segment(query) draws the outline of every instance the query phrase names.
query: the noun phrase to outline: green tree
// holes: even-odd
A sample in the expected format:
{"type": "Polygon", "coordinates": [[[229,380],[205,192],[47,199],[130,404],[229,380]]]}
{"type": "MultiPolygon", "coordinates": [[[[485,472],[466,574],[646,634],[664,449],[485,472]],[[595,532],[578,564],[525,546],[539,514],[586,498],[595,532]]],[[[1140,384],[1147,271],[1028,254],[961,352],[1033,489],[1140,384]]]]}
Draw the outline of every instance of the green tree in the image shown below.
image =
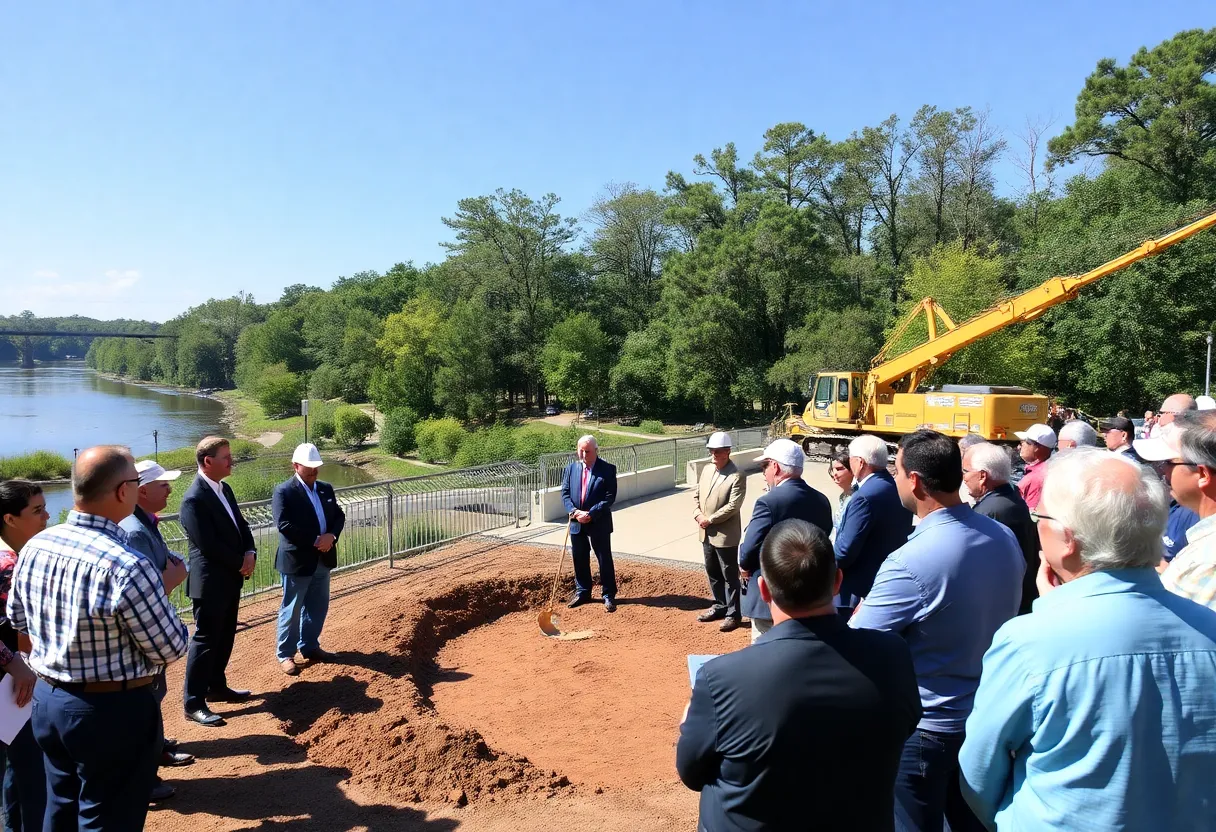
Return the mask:
{"type": "Polygon", "coordinates": [[[674,248],[675,230],[665,217],[669,203],[654,191],[638,189],[634,184],[608,185],[604,194],[594,203],[587,216],[592,232],[588,247],[589,264],[600,289],[608,293],[612,311],[602,317],[607,320],[620,320],[627,332],[645,324],[659,298],[659,281],[663,261],[674,248]]]}
{"type": "Polygon", "coordinates": [[[491,356],[494,346],[484,325],[488,315],[484,307],[473,301],[459,301],[436,335],[436,348],[442,363],[435,376],[435,400],[445,413],[461,419],[482,420],[493,414],[495,405],[493,371],[491,356]]]}
{"type": "Polygon", "coordinates": [[[265,368],[258,379],[253,391],[259,404],[267,416],[272,418],[299,413],[304,391],[301,377],[297,374],[289,371],[284,363],[278,363],[265,368]]]}
{"type": "Polygon", "coordinates": [[[541,354],[541,365],[548,387],[567,403],[573,403],[577,409],[594,402],[596,396],[605,392],[609,369],[609,355],[607,341],[597,321],[586,313],[579,313],[563,320],[553,327],[541,354]]]}
{"type": "Polygon", "coordinates": [[[768,374],[768,381],[792,398],[808,398],[808,384],[811,376],[824,371],[865,371],[881,346],[882,316],[870,309],[854,305],[836,309],[818,308],[808,313],[801,326],[790,330],[787,337],[787,354],[773,365],[768,374]]]}
{"type": "Polygon", "coordinates": [[[789,207],[798,208],[807,204],[811,199],[811,177],[810,162],[816,137],[814,131],[797,122],[789,122],[776,125],[765,132],[763,149],[755,155],[752,166],[757,171],[761,185],[766,190],[775,195],[789,207]]]}
{"type": "Polygon", "coordinates": [[[416,424],[415,433],[419,455],[425,462],[446,462],[454,459],[461,446],[469,434],[457,419],[450,417],[436,419],[425,419],[416,424]]]}
{"type": "Polygon", "coordinates": [[[610,371],[611,389],[614,399],[629,411],[649,415],[662,412],[667,401],[667,386],[666,382],[669,350],[671,341],[671,330],[666,321],[653,321],[646,329],[633,332],[628,335],[622,348],[619,359],[610,371]]]}
{"type": "Polygon", "coordinates": [[[442,363],[436,342],[446,313],[443,305],[427,293],[410,300],[401,311],[388,316],[384,321],[382,334],[377,344],[377,351],[382,359],[373,372],[371,387],[372,400],[385,412],[406,405],[421,414],[435,413],[435,377],[442,363]]]}
{"type": "Polygon", "coordinates": [[[359,408],[349,405],[337,408],[334,421],[335,429],[334,437],[337,442],[350,448],[359,447],[375,430],[375,423],[371,416],[359,408]]]}
{"type": "Polygon", "coordinates": [[[409,407],[399,407],[386,413],[380,435],[380,447],[387,452],[397,456],[401,456],[415,449],[417,445],[415,432],[419,418],[417,413],[409,407]]]}

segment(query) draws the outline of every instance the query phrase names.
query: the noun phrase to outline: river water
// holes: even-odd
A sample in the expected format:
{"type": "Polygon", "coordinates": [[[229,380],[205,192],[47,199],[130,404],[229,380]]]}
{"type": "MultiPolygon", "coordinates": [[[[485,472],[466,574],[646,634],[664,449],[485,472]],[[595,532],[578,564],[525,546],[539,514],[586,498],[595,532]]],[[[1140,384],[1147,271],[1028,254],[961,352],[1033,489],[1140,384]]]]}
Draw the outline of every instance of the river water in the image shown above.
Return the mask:
{"type": "MultiPolygon", "coordinates": [[[[35,369],[22,369],[17,362],[0,362],[0,456],[18,455],[38,450],[51,450],[71,459],[75,450],[98,444],[118,444],[128,446],[136,457],[151,455],[156,447],[163,451],[195,445],[204,435],[227,433],[222,422],[224,407],[216,400],[171,389],[120,382],[101,376],[78,361],[40,363],[35,369]]],[[[322,478],[336,486],[356,484],[370,480],[370,476],[356,467],[328,464],[323,467],[322,478]]],[[[47,488],[48,506],[53,522],[62,508],[71,506],[70,491],[64,486],[47,488]]],[[[290,467],[285,459],[268,459],[244,464],[271,465],[289,475],[290,467]]]]}

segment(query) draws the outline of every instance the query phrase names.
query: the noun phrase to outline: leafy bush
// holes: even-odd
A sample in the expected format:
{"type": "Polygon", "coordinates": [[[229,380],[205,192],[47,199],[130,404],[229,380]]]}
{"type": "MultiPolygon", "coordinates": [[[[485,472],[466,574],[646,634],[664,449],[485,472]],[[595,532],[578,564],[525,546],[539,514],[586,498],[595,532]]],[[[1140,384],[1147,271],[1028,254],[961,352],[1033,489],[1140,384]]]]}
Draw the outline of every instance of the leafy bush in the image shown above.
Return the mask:
{"type": "Polygon", "coordinates": [[[512,458],[534,465],[542,454],[566,452],[574,449],[580,434],[574,427],[559,431],[547,431],[524,428],[516,433],[512,458]]]}
{"type": "Polygon", "coordinates": [[[427,419],[417,423],[415,433],[418,450],[421,458],[426,462],[452,461],[469,434],[456,418],[447,417],[437,419],[427,419]]]}
{"type": "Polygon", "coordinates": [[[279,363],[266,368],[256,383],[256,398],[266,415],[271,418],[299,413],[303,387],[300,376],[288,371],[285,364],[279,363]]]}
{"type": "Polygon", "coordinates": [[[638,427],[641,432],[653,434],[665,434],[665,427],[660,420],[648,419],[650,420],[643,420],[638,427]]]}
{"type": "Polygon", "coordinates": [[[324,400],[336,398],[342,394],[343,378],[340,372],[333,366],[326,364],[322,364],[310,376],[308,393],[311,398],[324,400]]]}
{"type": "Polygon", "coordinates": [[[320,399],[310,399],[308,423],[310,439],[334,438],[336,429],[335,420],[337,405],[320,399]]]}
{"type": "Polygon", "coordinates": [[[334,422],[335,426],[335,432],[334,437],[339,443],[348,447],[356,447],[361,446],[368,436],[375,431],[375,424],[371,416],[355,406],[345,406],[337,409],[334,422]]]}
{"type": "Polygon", "coordinates": [[[386,414],[380,437],[380,447],[389,453],[400,456],[416,448],[416,426],[418,422],[418,414],[411,408],[403,406],[397,408],[386,414]]]}
{"type": "Polygon", "coordinates": [[[46,480],[70,477],[72,462],[65,457],[51,451],[41,450],[18,456],[0,457],[0,479],[8,479],[17,478],[35,480],[46,480]]]}
{"type": "Polygon", "coordinates": [[[465,438],[452,461],[458,467],[468,467],[488,464],[511,459],[514,451],[514,430],[504,425],[495,425],[490,427],[478,429],[465,438]]]}

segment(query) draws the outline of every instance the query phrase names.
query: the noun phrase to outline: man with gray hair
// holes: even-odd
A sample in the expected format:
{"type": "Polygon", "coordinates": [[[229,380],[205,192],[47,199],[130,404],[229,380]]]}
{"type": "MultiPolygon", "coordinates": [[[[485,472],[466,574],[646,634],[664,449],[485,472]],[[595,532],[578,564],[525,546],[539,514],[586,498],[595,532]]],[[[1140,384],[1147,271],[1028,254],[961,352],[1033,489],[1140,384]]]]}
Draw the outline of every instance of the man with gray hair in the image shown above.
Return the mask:
{"type": "Polygon", "coordinates": [[[888,471],[889,454],[886,442],[879,437],[867,434],[855,438],[849,445],[850,466],[857,484],[857,490],[847,504],[838,524],[834,545],[838,565],[844,574],[839,600],[842,607],[852,609],[869,593],[878,570],[887,556],[905,543],[912,529],[912,514],[902,504],[893,479],[888,471]]]}
{"type": "Polygon", "coordinates": [[[993,443],[983,443],[969,448],[963,456],[963,484],[973,502],[973,508],[978,513],[996,520],[1010,529],[1016,537],[1026,563],[1019,614],[1028,613],[1037,594],[1035,583],[1039,562],[1039,543],[1037,530],[1029,510],[1019,492],[1009,483],[1012,466],[1009,451],[993,443]]]}
{"type": "Polygon", "coordinates": [[[611,552],[612,511],[617,489],[616,466],[598,457],[598,443],[593,435],[584,435],[577,442],[577,459],[568,465],[563,475],[562,498],[569,517],[569,530],[575,577],[575,593],[567,606],[572,608],[591,602],[592,576],[590,565],[590,552],[594,549],[599,568],[603,604],[607,612],[615,612],[616,581],[614,564],[611,552]]]}
{"type": "Polygon", "coordinates": [[[1062,451],[1080,447],[1096,447],[1098,443],[1097,431],[1087,422],[1083,420],[1077,419],[1066,422],[1061,428],[1058,435],[1058,450],[1062,451]]]}
{"type": "Polygon", "coordinates": [[[1216,613],[1164,589],[1156,572],[1169,498],[1164,484],[1147,467],[1097,449],[1080,448],[1050,461],[1037,514],[1042,554],[1034,614],[1009,620],[996,634],[983,660],[983,671],[959,757],[964,797],[990,829],[1084,828],[1118,830],[1211,828],[1211,784],[1216,781],[1216,714],[1210,695],[1216,687],[1216,613]]]}

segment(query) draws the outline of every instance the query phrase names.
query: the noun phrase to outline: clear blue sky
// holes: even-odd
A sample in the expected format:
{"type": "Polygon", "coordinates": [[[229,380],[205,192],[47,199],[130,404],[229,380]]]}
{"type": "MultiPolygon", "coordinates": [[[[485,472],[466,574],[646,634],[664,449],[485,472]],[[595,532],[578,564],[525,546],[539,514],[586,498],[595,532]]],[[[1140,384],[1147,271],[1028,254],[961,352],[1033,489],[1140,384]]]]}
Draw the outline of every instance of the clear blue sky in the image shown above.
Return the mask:
{"type": "MultiPolygon", "coordinates": [[[[516,186],[531,194],[558,193],[564,214],[581,215],[606,183],[630,181],[660,189],[669,168],[690,173],[692,156],[734,140],[749,159],[769,125],[796,119],[837,140],[896,111],[906,119],[921,105],[991,107],[993,119],[1013,137],[1027,117],[1054,115],[1060,128],[1071,121],[1076,94],[1100,57],[1127,58],[1183,29],[1216,25],[1214,9],[1200,2],[1015,3],[607,2],[332,3],[262,1],[192,3],[5,3],[0,18],[0,311],[166,319],[199,302],[245,290],[268,302],[292,282],[328,286],[341,274],[442,259],[443,223],[460,198],[516,186]]],[[[1014,191],[1016,170],[1007,163],[1000,168],[1001,190],[1014,191]]]]}

